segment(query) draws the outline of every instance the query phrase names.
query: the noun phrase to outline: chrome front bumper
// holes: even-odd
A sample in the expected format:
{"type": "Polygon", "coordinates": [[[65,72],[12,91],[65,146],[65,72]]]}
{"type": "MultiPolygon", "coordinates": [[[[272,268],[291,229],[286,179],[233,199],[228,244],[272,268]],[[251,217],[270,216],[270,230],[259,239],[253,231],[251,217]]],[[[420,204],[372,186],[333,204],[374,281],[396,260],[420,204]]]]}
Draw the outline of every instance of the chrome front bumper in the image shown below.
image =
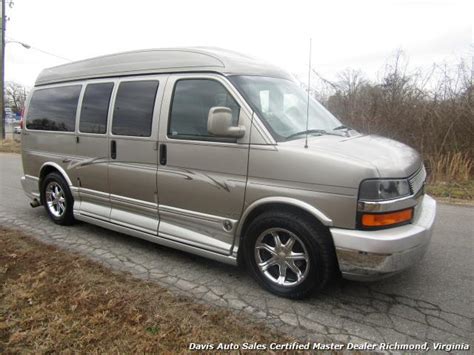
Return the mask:
{"type": "Polygon", "coordinates": [[[363,281],[371,281],[386,277],[401,271],[411,266],[421,259],[427,250],[431,238],[436,212],[436,202],[429,195],[424,195],[415,209],[415,215],[412,224],[393,228],[375,231],[366,231],[331,228],[340,270],[344,278],[363,281]]]}

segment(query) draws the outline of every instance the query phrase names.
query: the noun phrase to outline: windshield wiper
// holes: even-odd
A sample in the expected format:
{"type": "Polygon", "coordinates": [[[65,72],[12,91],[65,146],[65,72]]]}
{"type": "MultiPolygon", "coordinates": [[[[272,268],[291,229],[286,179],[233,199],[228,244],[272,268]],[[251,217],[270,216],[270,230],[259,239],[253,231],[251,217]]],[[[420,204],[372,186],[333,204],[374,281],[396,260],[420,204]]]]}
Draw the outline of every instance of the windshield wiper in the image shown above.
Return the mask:
{"type": "Polygon", "coordinates": [[[301,135],[306,134],[316,134],[321,135],[328,134],[328,132],[324,130],[320,129],[309,129],[311,130],[306,130],[294,133],[284,139],[288,140],[291,138],[301,135]]]}
{"type": "Polygon", "coordinates": [[[353,129],[344,125],[340,125],[341,126],[337,126],[336,128],[333,128],[333,130],[340,130],[344,129],[351,130],[353,129]]]}

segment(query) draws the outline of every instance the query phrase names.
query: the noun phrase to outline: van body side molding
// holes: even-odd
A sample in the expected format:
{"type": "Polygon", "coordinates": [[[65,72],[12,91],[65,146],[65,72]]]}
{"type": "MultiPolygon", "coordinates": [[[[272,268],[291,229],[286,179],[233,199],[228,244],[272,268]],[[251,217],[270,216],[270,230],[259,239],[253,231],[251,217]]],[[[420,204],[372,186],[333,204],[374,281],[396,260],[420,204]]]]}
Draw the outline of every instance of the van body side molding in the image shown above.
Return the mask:
{"type": "Polygon", "coordinates": [[[237,265],[236,258],[231,255],[225,255],[191,245],[185,243],[172,240],[165,234],[153,235],[148,233],[100,219],[85,215],[75,210],[74,217],[78,220],[93,224],[101,227],[142,239],[168,247],[184,251],[192,254],[197,255],[231,265],[237,265]]]}

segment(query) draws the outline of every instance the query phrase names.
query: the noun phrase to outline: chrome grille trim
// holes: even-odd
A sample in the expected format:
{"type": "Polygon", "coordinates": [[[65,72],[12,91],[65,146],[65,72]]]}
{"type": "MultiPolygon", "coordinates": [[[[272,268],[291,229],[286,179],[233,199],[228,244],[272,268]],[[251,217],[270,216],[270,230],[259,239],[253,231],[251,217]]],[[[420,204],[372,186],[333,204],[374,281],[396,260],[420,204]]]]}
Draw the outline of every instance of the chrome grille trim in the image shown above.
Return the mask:
{"type": "Polygon", "coordinates": [[[427,175],[424,165],[422,165],[422,167],[414,174],[408,179],[409,181],[410,187],[413,194],[417,194],[423,186],[425,182],[427,175]]]}

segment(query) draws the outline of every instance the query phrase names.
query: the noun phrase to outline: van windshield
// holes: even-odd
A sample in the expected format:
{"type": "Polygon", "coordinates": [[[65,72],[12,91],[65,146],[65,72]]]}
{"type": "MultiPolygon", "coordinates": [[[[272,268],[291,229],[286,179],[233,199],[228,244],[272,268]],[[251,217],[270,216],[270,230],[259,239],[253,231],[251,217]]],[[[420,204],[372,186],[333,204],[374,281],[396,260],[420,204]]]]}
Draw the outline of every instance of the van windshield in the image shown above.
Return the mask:
{"type": "Polygon", "coordinates": [[[343,127],[340,121],[336,118],[318,102],[310,97],[309,106],[309,116],[308,127],[306,126],[307,108],[307,93],[293,81],[278,78],[258,76],[232,76],[230,79],[243,95],[262,120],[266,127],[270,130],[276,141],[284,141],[302,138],[305,135],[307,127],[310,135],[334,134],[339,135],[342,133],[338,129],[343,127]]]}

